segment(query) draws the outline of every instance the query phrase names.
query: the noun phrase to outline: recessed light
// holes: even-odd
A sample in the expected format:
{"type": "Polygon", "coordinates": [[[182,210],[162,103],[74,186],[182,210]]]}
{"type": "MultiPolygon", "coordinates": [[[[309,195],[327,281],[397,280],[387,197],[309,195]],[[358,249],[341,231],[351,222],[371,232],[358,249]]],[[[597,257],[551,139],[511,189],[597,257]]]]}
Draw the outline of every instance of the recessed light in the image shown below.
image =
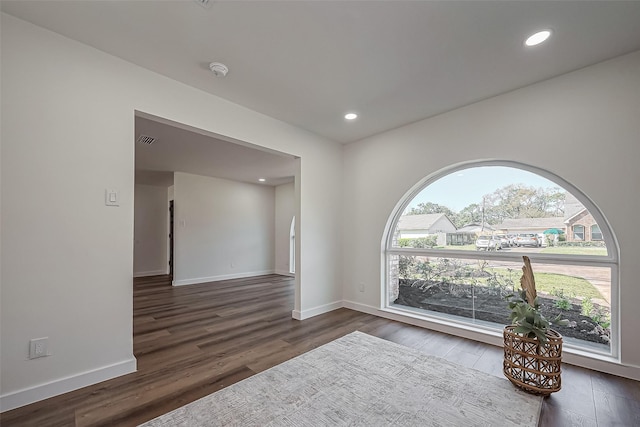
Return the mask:
{"type": "Polygon", "coordinates": [[[347,120],[354,120],[359,116],[355,113],[348,113],[343,117],[347,120]]]}
{"type": "Polygon", "coordinates": [[[260,182],[264,182],[267,180],[264,178],[259,178],[258,181],[260,182]]]}
{"type": "Polygon", "coordinates": [[[551,30],[544,30],[536,33],[528,37],[525,42],[525,45],[530,47],[535,46],[545,41],[549,38],[551,34],[551,30]]]}

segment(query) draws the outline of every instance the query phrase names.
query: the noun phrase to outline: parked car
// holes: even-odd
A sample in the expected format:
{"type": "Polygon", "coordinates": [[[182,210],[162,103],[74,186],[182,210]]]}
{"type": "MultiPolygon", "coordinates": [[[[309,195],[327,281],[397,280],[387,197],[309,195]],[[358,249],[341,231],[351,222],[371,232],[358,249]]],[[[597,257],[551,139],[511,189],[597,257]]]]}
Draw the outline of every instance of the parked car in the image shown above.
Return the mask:
{"type": "Polygon", "coordinates": [[[541,246],[541,242],[539,239],[537,234],[533,233],[523,233],[518,235],[515,241],[517,247],[524,246],[528,246],[537,247],[541,246]]]}
{"type": "Polygon", "coordinates": [[[548,246],[548,242],[546,237],[547,236],[542,233],[538,233],[539,246],[542,247],[546,247],[548,246]]]}
{"type": "Polygon", "coordinates": [[[501,240],[494,236],[482,235],[477,238],[475,245],[476,245],[476,250],[483,250],[483,249],[488,251],[497,250],[501,249],[501,240]]]}
{"type": "Polygon", "coordinates": [[[502,248],[507,248],[511,246],[511,245],[510,241],[507,235],[503,234],[499,234],[494,236],[494,238],[498,239],[500,242],[501,249],[502,248]]]}

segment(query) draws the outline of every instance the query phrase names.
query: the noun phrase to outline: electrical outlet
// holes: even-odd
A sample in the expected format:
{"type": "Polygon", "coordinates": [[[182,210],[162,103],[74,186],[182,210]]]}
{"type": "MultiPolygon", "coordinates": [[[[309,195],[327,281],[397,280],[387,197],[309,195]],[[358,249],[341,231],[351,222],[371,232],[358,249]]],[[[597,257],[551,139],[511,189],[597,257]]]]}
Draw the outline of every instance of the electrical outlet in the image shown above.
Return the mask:
{"type": "Polygon", "coordinates": [[[29,343],[29,359],[38,358],[48,356],[48,336],[43,338],[31,339],[29,343]]]}
{"type": "Polygon", "coordinates": [[[359,290],[360,292],[364,292],[365,291],[365,287],[364,283],[360,283],[359,286],[359,290]]]}

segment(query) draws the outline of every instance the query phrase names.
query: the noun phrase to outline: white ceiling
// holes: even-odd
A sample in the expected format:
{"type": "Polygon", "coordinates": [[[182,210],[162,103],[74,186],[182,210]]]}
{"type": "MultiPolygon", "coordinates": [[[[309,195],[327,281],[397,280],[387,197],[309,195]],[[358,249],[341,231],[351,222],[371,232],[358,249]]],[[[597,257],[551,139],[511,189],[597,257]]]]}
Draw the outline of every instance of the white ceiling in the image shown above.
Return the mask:
{"type": "Polygon", "coordinates": [[[274,186],[293,182],[297,164],[296,157],[256,148],[245,143],[226,141],[199,130],[186,128],[186,126],[158,119],[136,116],[135,125],[135,156],[136,184],[167,186],[173,185],[173,171],[184,172],[206,176],[216,177],[260,185],[269,185],[274,186]],[[139,135],[151,136],[157,139],[150,145],[137,142],[139,135]],[[265,178],[264,182],[258,182],[259,178],[265,178]]]}
{"type": "Polygon", "coordinates": [[[1,1],[2,11],[82,42],[179,81],[339,142],[347,143],[636,50],[640,50],[640,1],[210,1],[207,9],[194,0],[168,1],[55,1],[1,1]],[[553,36],[547,43],[530,49],[522,46],[526,36],[542,28],[553,29],[553,36]],[[214,77],[207,67],[210,61],[224,62],[231,70],[225,79],[214,77]],[[342,116],[352,110],[361,116],[351,123],[342,116]]]}

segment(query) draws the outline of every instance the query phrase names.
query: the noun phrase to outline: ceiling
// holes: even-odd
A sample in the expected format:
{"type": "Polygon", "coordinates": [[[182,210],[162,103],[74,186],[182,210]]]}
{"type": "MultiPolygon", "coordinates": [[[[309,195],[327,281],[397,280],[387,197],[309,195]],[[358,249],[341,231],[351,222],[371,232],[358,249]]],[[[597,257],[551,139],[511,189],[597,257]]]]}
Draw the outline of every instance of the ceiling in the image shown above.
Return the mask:
{"type": "Polygon", "coordinates": [[[174,123],[165,120],[136,116],[135,123],[135,156],[136,184],[163,186],[167,187],[173,184],[173,171],[183,172],[212,177],[216,177],[260,185],[274,186],[293,182],[298,160],[293,156],[255,148],[245,143],[226,141],[205,132],[174,123]],[[141,135],[157,138],[149,145],[137,141],[141,135]],[[261,177],[265,182],[258,182],[261,177]]]}
{"type": "MultiPolygon", "coordinates": [[[[101,1],[1,1],[2,11],[220,97],[344,144],[348,143],[614,57],[640,49],[640,1],[230,1],[196,0],[166,1],[111,0],[101,1]],[[522,43],[527,36],[545,27],[553,31],[552,37],[542,45],[527,49],[522,43]],[[231,69],[225,78],[216,78],[207,67],[212,60],[226,64],[231,69]],[[342,117],[349,111],[360,115],[350,123],[342,117]]],[[[229,146],[230,142],[215,140],[216,151],[205,156],[194,150],[214,149],[202,143],[203,135],[148,121],[139,121],[140,128],[158,138],[156,145],[136,148],[136,167],[157,173],[137,172],[138,179],[163,180],[160,170],[179,170],[189,163],[193,174],[217,168],[215,176],[249,182],[270,172],[276,180],[292,172],[275,172],[279,167],[261,169],[270,159],[291,162],[291,157],[270,157],[264,152],[254,153],[245,146],[229,146]],[[181,159],[181,164],[168,164],[170,158],[181,159]],[[183,158],[185,150],[192,155],[191,161],[183,158]],[[147,149],[160,153],[154,160],[147,149]],[[174,152],[165,143],[174,140],[174,152]],[[204,158],[208,164],[196,164],[204,158]]]]}

